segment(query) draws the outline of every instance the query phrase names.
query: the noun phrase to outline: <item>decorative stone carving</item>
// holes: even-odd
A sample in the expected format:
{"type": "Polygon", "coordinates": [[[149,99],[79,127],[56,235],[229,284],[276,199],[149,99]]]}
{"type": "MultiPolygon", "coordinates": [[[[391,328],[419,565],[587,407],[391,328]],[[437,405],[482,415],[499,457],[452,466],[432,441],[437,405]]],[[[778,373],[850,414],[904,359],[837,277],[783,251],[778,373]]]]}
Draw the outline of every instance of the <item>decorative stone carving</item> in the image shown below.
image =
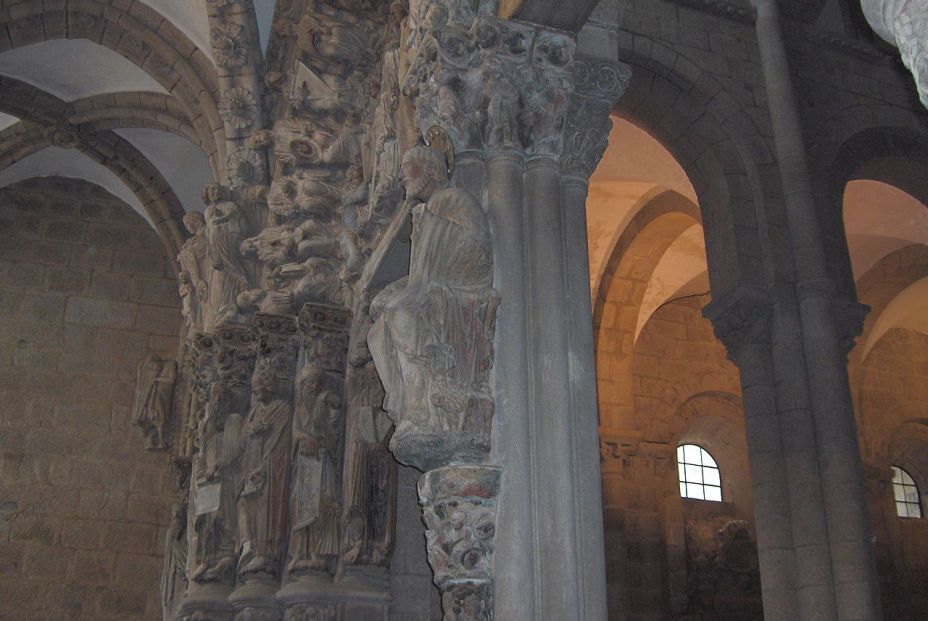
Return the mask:
{"type": "Polygon", "coordinates": [[[179,291],[182,303],[182,313],[194,327],[202,329],[204,325],[204,310],[209,300],[209,281],[211,277],[211,268],[208,261],[209,247],[206,229],[206,220],[201,212],[190,212],[184,215],[183,221],[191,237],[186,241],[177,258],[180,269],[178,273],[179,291]]]}
{"type": "Polygon", "coordinates": [[[262,182],[264,174],[264,164],[260,155],[256,150],[246,147],[238,147],[230,151],[226,158],[225,164],[230,186],[236,189],[262,182]]]}
{"type": "Polygon", "coordinates": [[[336,621],[336,606],[333,604],[297,604],[288,608],[284,615],[284,621],[336,621]]]}
{"type": "Polygon", "coordinates": [[[744,345],[756,342],[769,342],[769,324],[772,308],[764,292],[738,289],[734,291],[727,297],[709,304],[703,311],[703,315],[711,321],[717,338],[725,345],[729,358],[736,363],[744,345]]]}
{"type": "Polygon", "coordinates": [[[242,24],[228,21],[213,26],[210,31],[210,41],[217,64],[225,69],[233,70],[240,69],[248,63],[252,44],[251,37],[242,24]]]}
{"type": "Polygon", "coordinates": [[[354,350],[349,360],[347,383],[348,409],[347,414],[344,507],[343,520],[342,563],[349,566],[357,564],[383,566],[387,561],[392,550],[396,516],[395,498],[397,486],[397,464],[388,450],[393,424],[382,407],[385,394],[367,345],[367,335],[372,324],[368,317],[360,317],[357,323],[358,332],[354,338],[354,350]]]}
{"type": "Polygon", "coordinates": [[[214,327],[216,315],[227,305],[234,306],[239,293],[249,288],[249,272],[240,255],[240,249],[247,226],[243,214],[237,204],[231,200],[231,192],[219,184],[208,184],[204,190],[204,202],[207,206],[204,214],[210,277],[207,285],[208,299],[205,310],[204,329],[210,331],[214,327]]]}
{"type": "Polygon", "coordinates": [[[236,129],[244,129],[253,125],[258,112],[256,99],[249,89],[239,86],[225,91],[220,99],[219,112],[225,123],[236,129]]]}
{"type": "Polygon", "coordinates": [[[178,501],[172,508],[170,526],[165,536],[164,557],[161,579],[161,591],[162,619],[174,619],[179,601],[187,586],[186,566],[187,560],[187,528],[190,484],[190,463],[172,459],[172,470],[177,478],[178,501]]]}
{"type": "Polygon", "coordinates": [[[400,461],[424,470],[453,461],[481,462],[488,454],[494,405],[489,386],[495,319],[499,298],[492,286],[493,268],[491,241],[487,220],[477,201],[465,190],[447,187],[446,163],[442,155],[430,147],[415,147],[403,158],[403,174],[408,198],[428,201],[414,208],[410,276],[387,287],[371,302],[371,314],[375,321],[367,340],[386,392],[384,407],[398,425],[389,446],[400,461]]]}
{"type": "Polygon", "coordinates": [[[237,531],[236,498],[241,479],[240,475],[242,415],[236,411],[241,404],[235,393],[219,382],[211,384],[209,399],[198,430],[199,450],[194,459],[190,518],[192,522],[188,566],[189,579],[198,583],[232,583],[236,563],[237,531]]]}
{"type": "Polygon", "coordinates": [[[258,315],[255,319],[259,352],[252,381],[252,404],[244,423],[243,483],[239,499],[241,549],[238,567],[239,576],[257,575],[278,577],[286,537],[288,482],[290,462],[293,409],[292,381],[297,352],[296,325],[293,317],[258,315]]]}
{"type": "Polygon", "coordinates": [[[291,529],[287,568],[290,577],[316,572],[333,573],[340,548],[339,531],[341,486],[340,457],[343,451],[344,410],[342,400],[350,314],[346,309],[331,306],[308,304],[301,311],[299,322],[307,364],[300,371],[297,383],[297,411],[294,419],[292,485],[290,504],[291,516],[291,529]]]}
{"type": "Polygon", "coordinates": [[[173,407],[174,386],[177,378],[177,363],[172,360],[165,360],[156,354],[150,353],[143,359],[138,368],[134,410],[131,424],[139,428],[146,440],[146,449],[166,449],[165,429],[173,407]]]}
{"type": "Polygon", "coordinates": [[[608,144],[608,138],[612,125],[609,113],[626,89],[631,77],[631,70],[627,65],[619,63],[606,63],[577,59],[574,64],[576,80],[574,95],[570,103],[567,119],[562,167],[568,174],[575,174],[585,179],[592,174],[602,157],[608,144]]]}
{"type": "Polygon", "coordinates": [[[882,38],[898,48],[903,62],[913,75],[923,105],[928,109],[928,5],[919,0],[860,0],[864,14],[876,33],[882,38]]]}
{"type": "Polygon", "coordinates": [[[434,582],[442,591],[442,602],[445,621],[488,621],[493,619],[493,559],[495,540],[496,498],[499,492],[500,472],[498,468],[474,466],[449,466],[427,472],[419,479],[418,490],[427,529],[426,534],[428,559],[434,573],[434,582]]]}

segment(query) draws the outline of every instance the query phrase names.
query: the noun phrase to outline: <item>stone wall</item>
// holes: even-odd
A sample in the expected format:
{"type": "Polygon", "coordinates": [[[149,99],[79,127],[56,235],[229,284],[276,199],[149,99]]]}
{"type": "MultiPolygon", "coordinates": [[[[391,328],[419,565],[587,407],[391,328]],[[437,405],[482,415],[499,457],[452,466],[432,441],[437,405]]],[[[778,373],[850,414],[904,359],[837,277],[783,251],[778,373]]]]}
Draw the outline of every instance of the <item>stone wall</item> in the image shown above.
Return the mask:
{"type": "MultiPolygon", "coordinates": [[[[602,465],[610,619],[636,621],[667,619],[703,619],[687,613],[699,607],[691,591],[700,581],[692,568],[703,565],[701,550],[717,548],[716,531],[730,520],[745,520],[753,528],[746,453],[737,372],[699,310],[709,301],[705,295],[669,302],[654,313],[635,342],[630,376],[610,377],[613,382],[633,382],[634,412],[625,420],[619,420],[618,434],[604,436],[602,465]],[[679,495],[675,456],[676,446],[682,441],[697,443],[713,453],[723,471],[723,493],[730,502],[703,508],[688,505],[715,505],[696,501],[683,501],[679,495]]],[[[611,373],[608,355],[598,357],[600,375],[611,373]]]]}
{"type": "Polygon", "coordinates": [[[862,363],[854,361],[851,368],[864,462],[867,469],[871,520],[877,543],[877,555],[885,617],[897,621],[915,621],[923,618],[928,605],[928,593],[924,587],[925,576],[928,571],[928,519],[898,518],[893,501],[890,466],[902,466],[915,477],[924,498],[928,463],[928,431],[924,427],[925,414],[928,410],[928,335],[897,328],[889,331],[874,346],[862,363]]]}
{"type": "Polygon", "coordinates": [[[154,230],[129,207],[94,186],[75,180],[55,178],[28,181],[0,191],[0,484],[0,618],[11,621],[39,619],[161,619],[159,588],[162,546],[174,498],[165,453],[145,452],[141,436],[130,425],[137,364],[148,352],[174,356],[180,322],[179,303],[169,260],[154,230]]]}

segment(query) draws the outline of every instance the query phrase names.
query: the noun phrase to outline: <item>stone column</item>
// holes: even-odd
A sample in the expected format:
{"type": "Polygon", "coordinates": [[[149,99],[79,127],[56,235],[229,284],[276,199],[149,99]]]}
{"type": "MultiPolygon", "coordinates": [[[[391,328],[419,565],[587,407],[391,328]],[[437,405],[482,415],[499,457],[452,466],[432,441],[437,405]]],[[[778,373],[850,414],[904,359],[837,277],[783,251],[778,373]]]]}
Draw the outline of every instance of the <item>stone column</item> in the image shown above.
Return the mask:
{"type": "MultiPolygon", "coordinates": [[[[798,322],[783,327],[801,330],[801,347],[797,347],[789,364],[804,368],[813,419],[807,433],[813,433],[826,523],[831,566],[832,589],[835,613],[831,613],[831,596],[824,590],[810,602],[808,609],[813,618],[835,618],[843,620],[877,620],[882,618],[873,548],[869,526],[860,452],[847,372],[846,344],[857,331],[853,324],[860,318],[860,307],[840,307],[834,296],[834,285],[829,279],[819,223],[816,215],[803,134],[776,2],[772,0],[757,0],[756,31],[768,98],[797,281],[789,296],[777,291],[777,304],[798,307],[798,322]]],[[[788,340],[793,333],[784,332],[782,336],[788,340]]],[[[774,343],[778,342],[782,335],[774,334],[774,343]]]]}
{"type": "Polygon", "coordinates": [[[785,621],[807,618],[800,615],[797,595],[796,558],[793,545],[790,482],[787,475],[786,457],[783,445],[770,336],[772,308],[765,291],[738,290],[728,298],[714,301],[703,312],[712,321],[716,335],[725,345],[731,360],[738,366],[740,373],[754,507],[763,602],[765,619],[769,621],[785,621]]]}
{"type": "Polygon", "coordinates": [[[913,75],[922,104],[928,107],[928,5],[920,0],[860,0],[864,14],[874,31],[887,42],[899,49],[903,62],[913,75]]]}

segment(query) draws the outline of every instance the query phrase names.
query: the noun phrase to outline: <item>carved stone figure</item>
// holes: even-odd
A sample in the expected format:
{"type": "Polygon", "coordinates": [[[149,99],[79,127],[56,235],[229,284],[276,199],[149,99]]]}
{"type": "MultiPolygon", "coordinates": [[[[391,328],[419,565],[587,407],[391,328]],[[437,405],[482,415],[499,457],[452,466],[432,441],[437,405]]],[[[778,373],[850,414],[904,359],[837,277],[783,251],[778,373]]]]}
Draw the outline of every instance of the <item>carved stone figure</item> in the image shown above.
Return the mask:
{"type": "Polygon", "coordinates": [[[271,275],[278,283],[278,289],[290,292],[297,307],[307,303],[331,304],[337,306],[345,306],[351,292],[339,277],[340,265],[338,261],[316,257],[312,257],[304,262],[284,265],[274,270],[271,275]]]}
{"type": "Polygon", "coordinates": [[[208,300],[208,282],[210,278],[210,270],[208,262],[208,242],[206,234],[206,222],[203,214],[199,212],[188,212],[182,219],[191,236],[185,243],[177,257],[180,268],[178,277],[179,281],[179,290],[181,297],[185,316],[197,327],[203,327],[203,309],[208,300]]]}
{"type": "Polygon", "coordinates": [[[211,271],[208,287],[209,299],[204,327],[209,332],[215,324],[215,314],[226,304],[234,305],[238,294],[248,287],[249,280],[247,270],[242,260],[240,250],[246,226],[243,215],[237,205],[229,199],[229,190],[218,184],[208,184],[204,190],[203,198],[206,205],[205,217],[208,258],[211,271]]]}
{"type": "Polygon", "coordinates": [[[403,177],[408,198],[428,201],[414,208],[409,277],[386,287],[371,303],[371,315],[375,321],[367,340],[386,392],[384,407],[398,426],[389,446],[400,461],[424,470],[453,461],[481,462],[490,449],[490,430],[494,406],[488,383],[498,297],[492,286],[493,267],[491,241],[487,220],[478,203],[466,190],[446,187],[448,179],[444,156],[429,147],[416,147],[407,152],[403,160],[403,177]]]}
{"type": "Polygon", "coordinates": [[[190,579],[199,583],[231,583],[235,568],[237,539],[236,500],[240,478],[242,416],[234,411],[235,397],[221,382],[211,384],[209,398],[198,433],[200,440],[199,450],[194,459],[190,518],[192,522],[188,569],[190,579]]]}
{"type": "Polygon", "coordinates": [[[310,571],[331,571],[339,550],[339,537],[338,466],[343,423],[341,396],[327,387],[326,372],[322,367],[310,364],[303,367],[298,377],[299,401],[293,427],[293,463],[291,500],[291,532],[287,570],[290,575],[298,575],[310,571]]]}
{"type": "Polygon", "coordinates": [[[171,512],[171,524],[165,536],[164,557],[161,579],[161,599],[163,619],[173,619],[181,596],[185,591],[187,583],[186,569],[187,557],[187,521],[189,503],[190,473],[190,462],[173,459],[172,464],[172,471],[178,475],[178,485],[179,497],[171,512]]]}
{"type": "Polygon", "coordinates": [[[384,392],[366,343],[366,336],[371,324],[369,320],[359,318],[361,334],[356,337],[354,353],[350,361],[347,384],[348,403],[346,436],[345,501],[342,552],[342,562],[347,565],[360,564],[379,566],[385,564],[392,549],[395,524],[395,504],[397,465],[387,447],[392,431],[392,422],[382,408],[384,392]]]}
{"type": "Polygon", "coordinates": [[[240,576],[251,574],[277,575],[286,533],[287,493],[291,429],[293,410],[289,397],[280,380],[278,363],[272,357],[258,359],[252,382],[252,404],[244,423],[244,446],[242,491],[239,500],[239,513],[241,540],[241,551],[238,570],[240,576]]]}
{"type": "Polygon", "coordinates": [[[146,440],[146,449],[166,449],[165,428],[171,412],[175,384],[177,377],[177,365],[175,361],[162,359],[156,354],[150,352],[138,367],[135,401],[132,424],[140,429],[146,440]]]}

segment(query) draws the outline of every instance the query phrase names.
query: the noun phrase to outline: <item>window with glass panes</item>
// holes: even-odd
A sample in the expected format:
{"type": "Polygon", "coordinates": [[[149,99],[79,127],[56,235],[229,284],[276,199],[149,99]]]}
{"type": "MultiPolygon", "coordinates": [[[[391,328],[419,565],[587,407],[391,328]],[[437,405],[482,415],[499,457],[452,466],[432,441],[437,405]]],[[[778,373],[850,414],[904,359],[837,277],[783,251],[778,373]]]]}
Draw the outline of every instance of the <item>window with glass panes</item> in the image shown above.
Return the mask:
{"type": "Polygon", "coordinates": [[[893,492],[898,517],[917,518],[922,518],[922,512],[919,491],[914,479],[905,470],[893,465],[893,492]]]}
{"type": "Polygon", "coordinates": [[[681,497],[686,498],[721,502],[722,500],[720,473],[717,463],[707,451],[697,445],[685,444],[678,447],[677,456],[680,490],[681,497]]]}

